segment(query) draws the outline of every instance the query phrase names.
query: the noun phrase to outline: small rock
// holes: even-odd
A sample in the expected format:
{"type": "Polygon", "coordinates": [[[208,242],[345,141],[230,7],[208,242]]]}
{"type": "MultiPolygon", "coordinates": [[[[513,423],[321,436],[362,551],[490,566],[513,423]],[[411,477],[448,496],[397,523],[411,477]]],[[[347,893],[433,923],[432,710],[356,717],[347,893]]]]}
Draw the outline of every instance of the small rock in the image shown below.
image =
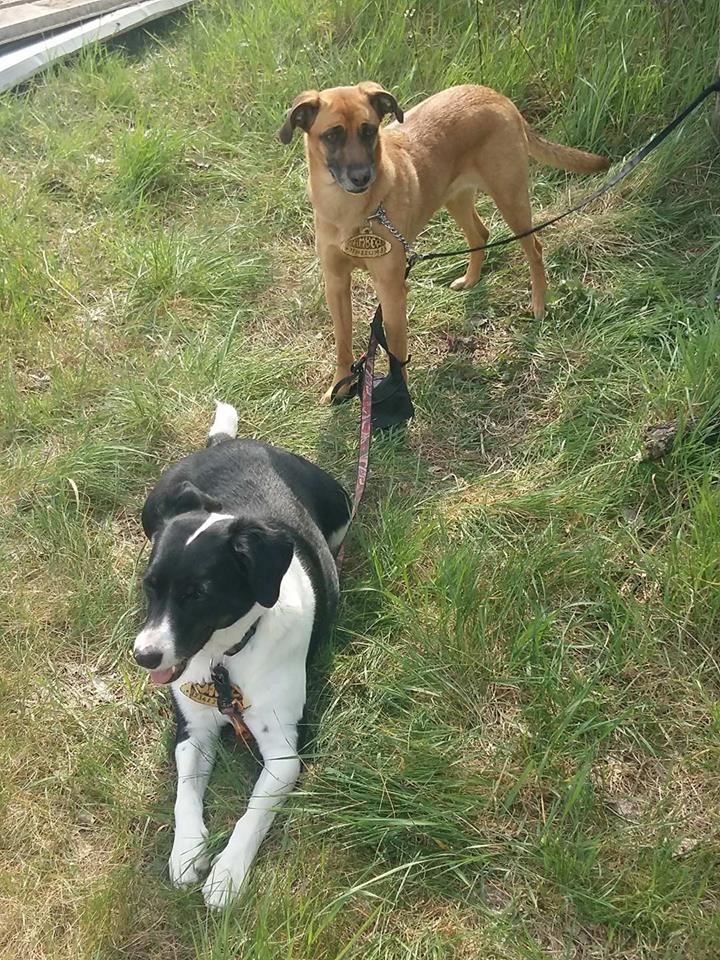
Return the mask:
{"type": "Polygon", "coordinates": [[[96,676],[92,678],[92,684],[96,692],[98,699],[104,702],[110,702],[115,699],[111,690],[107,683],[99,677],[96,676]]]}
{"type": "Polygon", "coordinates": [[[615,810],[620,817],[629,821],[636,822],[640,819],[640,807],[639,803],[631,798],[619,798],[614,803],[615,810]]]}
{"type": "Polygon", "coordinates": [[[688,838],[683,838],[678,845],[674,855],[677,858],[681,858],[687,855],[695,849],[699,845],[700,841],[696,839],[688,838]]]}
{"type": "MultiPolygon", "coordinates": [[[[678,430],[678,421],[674,420],[646,427],[643,434],[643,447],[637,459],[648,460],[657,460],[671,452],[678,430]]],[[[692,426],[689,422],[686,427],[692,426]]]]}

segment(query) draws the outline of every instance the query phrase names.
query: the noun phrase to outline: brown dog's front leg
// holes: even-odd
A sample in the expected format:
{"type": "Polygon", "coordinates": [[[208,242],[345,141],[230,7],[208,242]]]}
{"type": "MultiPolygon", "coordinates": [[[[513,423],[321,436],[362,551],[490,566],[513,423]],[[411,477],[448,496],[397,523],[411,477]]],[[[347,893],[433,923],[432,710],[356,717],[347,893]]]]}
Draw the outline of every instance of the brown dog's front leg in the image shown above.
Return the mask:
{"type": "MultiPolygon", "coordinates": [[[[407,301],[407,284],[404,279],[404,265],[400,260],[394,270],[371,271],[382,309],[384,326],[389,350],[400,362],[405,362],[408,356],[407,301]]],[[[407,381],[407,368],[403,366],[403,373],[407,381]]]]}
{"type": "MultiPolygon", "coordinates": [[[[337,260],[323,260],[327,304],[333,320],[336,350],[336,369],[332,384],[322,397],[321,402],[325,404],[330,402],[334,386],[341,380],[350,375],[353,360],[352,339],[351,269],[337,260]]],[[[350,388],[346,386],[338,391],[338,395],[344,396],[350,388]]]]}

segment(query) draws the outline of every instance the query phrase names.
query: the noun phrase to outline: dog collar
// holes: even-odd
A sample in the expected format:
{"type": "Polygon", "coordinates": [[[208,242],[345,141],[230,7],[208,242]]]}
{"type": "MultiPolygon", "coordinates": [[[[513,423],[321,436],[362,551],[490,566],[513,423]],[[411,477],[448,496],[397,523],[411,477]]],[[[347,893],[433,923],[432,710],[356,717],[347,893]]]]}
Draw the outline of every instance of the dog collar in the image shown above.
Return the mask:
{"type": "Polygon", "coordinates": [[[224,652],[224,656],[225,658],[234,656],[246,646],[255,634],[259,623],[260,618],[259,616],[249,628],[239,642],[224,652]]]}
{"type": "Polygon", "coordinates": [[[407,258],[411,259],[416,257],[416,253],[412,245],[398,229],[389,217],[382,203],[380,203],[374,212],[368,218],[368,222],[376,220],[380,223],[400,242],[404,249],[407,258]]]}
{"type": "Polygon", "coordinates": [[[361,228],[360,232],[348,238],[342,243],[341,248],[346,255],[356,258],[362,259],[383,257],[391,252],[392,246],[386,239],[373,233],[371,221],[376,220],[389,231],[392,236],[401,243],[409,262],[414,262],[417,256],[414,248],[394,224],[387,214],[381,202],[372,214],[367,217],[365,226],[361,228]]]}

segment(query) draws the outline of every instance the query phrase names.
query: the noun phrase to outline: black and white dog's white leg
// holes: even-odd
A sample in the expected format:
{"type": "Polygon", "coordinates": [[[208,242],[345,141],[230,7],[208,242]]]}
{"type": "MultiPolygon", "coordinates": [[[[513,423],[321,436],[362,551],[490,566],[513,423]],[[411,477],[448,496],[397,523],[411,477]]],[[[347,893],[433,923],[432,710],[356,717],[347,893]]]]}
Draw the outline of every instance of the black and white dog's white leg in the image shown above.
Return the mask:
{"type": "Polygon", "coordinates": [[[203,815],[203,798],[214,762],[218,741],[218,729],[216,725],[199,725],[197,729],[188,729],[189,736],[177,744],[175,754],[178,779],[175,807],[175,831],[173,845],[168,865],[171,882],[178,888],[196,883],[209,867],[209,860],[206,850],[208,832],[205,826],[203,815]]]}
{"type": "Polygon", "coordinates": [[[264,715],[262,723],[249,724],[264,762],[264,766],[256,783],[244,815],[238,820],[226,847],[215,859],[210,873],[203,887],[205,902],[209,907],[220,908],[231,902],[239,892],[261,843],[274,819],[278,807],[293,789],[300,773],[300,761],[297,751],[297,724],[281,724],[276,720],[264,715]]]}

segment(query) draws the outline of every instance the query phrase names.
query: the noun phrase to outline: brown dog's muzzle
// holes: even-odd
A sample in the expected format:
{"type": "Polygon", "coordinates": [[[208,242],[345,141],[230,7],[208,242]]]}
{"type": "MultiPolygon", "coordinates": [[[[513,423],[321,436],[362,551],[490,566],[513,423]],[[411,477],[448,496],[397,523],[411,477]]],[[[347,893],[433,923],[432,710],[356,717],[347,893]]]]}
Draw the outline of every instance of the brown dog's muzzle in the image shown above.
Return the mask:
{"type": "Polygon", "coordinates": [[[336,181],[345,191],[352,193],[362,193],[366,191],[376,178],[375,162],[367,163],[357,163],[349,164],[343,167],[328,162],[328,168],[336,181]]]}

